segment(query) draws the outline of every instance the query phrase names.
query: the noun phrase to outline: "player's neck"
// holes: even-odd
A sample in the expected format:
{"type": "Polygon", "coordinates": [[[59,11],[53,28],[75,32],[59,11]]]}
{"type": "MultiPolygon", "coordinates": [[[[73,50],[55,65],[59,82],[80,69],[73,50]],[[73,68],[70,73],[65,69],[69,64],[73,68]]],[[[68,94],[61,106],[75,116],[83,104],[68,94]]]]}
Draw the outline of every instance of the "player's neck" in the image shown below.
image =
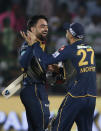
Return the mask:
{"type": "Polygon", "coordinates": [[[70,41],[70,45],[71,45],[80,40],[81,39],[71,39],[70,41]]]}

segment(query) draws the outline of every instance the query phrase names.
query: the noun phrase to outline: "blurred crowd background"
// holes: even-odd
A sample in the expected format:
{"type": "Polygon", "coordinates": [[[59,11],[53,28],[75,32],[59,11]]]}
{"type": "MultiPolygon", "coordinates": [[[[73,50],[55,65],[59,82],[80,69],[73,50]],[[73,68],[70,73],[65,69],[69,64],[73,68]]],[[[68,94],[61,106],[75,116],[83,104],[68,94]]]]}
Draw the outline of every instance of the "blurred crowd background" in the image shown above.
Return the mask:
{"type": "MultiPolygon", "coordinates": [[[[14,79],[21,74],[20,69],[20,67],[18,61],[19,48],[24,40],[22,38],[20,35],[19,31],[21,30],[25,30],[26,28],[26,23],[29,17],[38,14],[43,14],[47,16],[49,20],[49,31],[47,43],[47,53],[51,53],[58,49],[63,45],[66,45],[67,43],[65,36],[65,32],[63,28],[63,25],[67,22],[69,23],[74,22],[78,22],[84,25],[85,29],[86,37],[86,41],[94,47],[96,56],[97,76],[97,94],[101,96],[101,0],[5,0],[0,0],[0,89],[4,88],[6,86],[14,79]]],[[[49,92],[61,92],[61,89],[58,87],[53,87],[49,89],[49,92]]]]}

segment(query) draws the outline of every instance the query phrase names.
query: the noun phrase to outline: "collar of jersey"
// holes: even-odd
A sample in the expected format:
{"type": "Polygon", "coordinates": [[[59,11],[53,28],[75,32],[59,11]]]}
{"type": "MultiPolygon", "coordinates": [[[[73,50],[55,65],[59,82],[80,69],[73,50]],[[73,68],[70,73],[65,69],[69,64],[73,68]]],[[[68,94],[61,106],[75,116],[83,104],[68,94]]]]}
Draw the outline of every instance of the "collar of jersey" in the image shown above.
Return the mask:
{"type": "Polygon", "coordinates": [[[45,41],[40,41],[42,40],[37,39],[37,42],[39,42],[43,44],[45,44],[45,41]]]}
{"type": "Polygon", "coordinates": [[[80,45],[82,42],[83,44],[83,40],[79,40],[75,42],[71,45],[77,44],[75,45],[80,45]]]}

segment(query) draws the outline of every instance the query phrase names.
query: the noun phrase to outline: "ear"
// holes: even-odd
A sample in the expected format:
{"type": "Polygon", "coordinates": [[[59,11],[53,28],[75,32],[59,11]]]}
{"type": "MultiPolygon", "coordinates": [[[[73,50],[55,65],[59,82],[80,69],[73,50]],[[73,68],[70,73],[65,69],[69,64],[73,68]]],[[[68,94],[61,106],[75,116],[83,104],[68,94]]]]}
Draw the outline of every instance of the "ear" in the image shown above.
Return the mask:
{"type": "Polygon", "coordinates": [[[31,32],[35,32],[35,27],[31,27],[31,32]]]}

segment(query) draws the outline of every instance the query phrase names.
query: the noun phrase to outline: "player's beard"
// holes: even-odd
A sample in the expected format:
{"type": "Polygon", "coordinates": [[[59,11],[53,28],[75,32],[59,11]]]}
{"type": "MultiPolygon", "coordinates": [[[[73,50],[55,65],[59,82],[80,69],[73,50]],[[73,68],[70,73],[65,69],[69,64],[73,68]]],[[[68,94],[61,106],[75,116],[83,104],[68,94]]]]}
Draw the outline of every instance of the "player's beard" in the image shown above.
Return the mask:
{"type": "Polygon", "coordinates": [[[46,41],[47,37],[47,35],[45,36],[44,37],[41,33],[36,35],[38,39],[42,41],[46,41]]]}

